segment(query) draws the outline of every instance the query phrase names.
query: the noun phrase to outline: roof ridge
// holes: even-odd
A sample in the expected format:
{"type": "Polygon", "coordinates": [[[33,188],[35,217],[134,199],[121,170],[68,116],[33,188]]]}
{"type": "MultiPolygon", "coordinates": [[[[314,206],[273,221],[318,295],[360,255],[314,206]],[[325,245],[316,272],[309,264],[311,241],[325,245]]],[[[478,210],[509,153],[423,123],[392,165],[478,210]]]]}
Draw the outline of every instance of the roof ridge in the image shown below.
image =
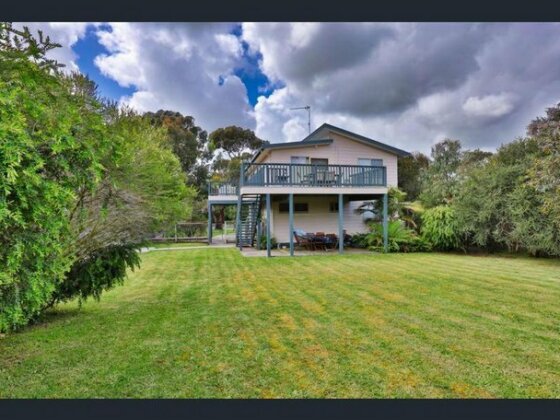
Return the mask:
{"type": "Polygon", "coordinates": [[[348,136],[353,137],[367,144],[398,155],[399,156],[409,156],[411,153],[387,144],[350,131],[333,125],[328,123],[323,123],[323,124],[303,139],[301,142],[308,142],[313,141],[312,137],[317,133],[324,128],[331,130],[336,132],[337,131],[342,134],[348,136]]]}

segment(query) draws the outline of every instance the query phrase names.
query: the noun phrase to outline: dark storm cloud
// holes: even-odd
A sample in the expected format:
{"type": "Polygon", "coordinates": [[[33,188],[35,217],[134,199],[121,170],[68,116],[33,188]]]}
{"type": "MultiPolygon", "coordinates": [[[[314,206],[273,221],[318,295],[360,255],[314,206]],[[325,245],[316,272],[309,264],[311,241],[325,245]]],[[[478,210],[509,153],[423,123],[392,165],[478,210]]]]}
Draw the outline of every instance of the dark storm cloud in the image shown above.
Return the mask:
{"type": "Polygon", "coordinates": [[[293,103],[310,104],[317,119],[335,121],[403,146],[428,150],[431,143],[446,136],[460,138],[468,146],[493,148],[524,133],[526,124],[547,107],[560,100],[560,26],[556,24],[470,24],[403,23],[399,24],[354,24],[351,32],[346,25],[326,24],[330,39],[336,38],[339,31],[343,34],[337,51],[347,50],[351,60],[339,53],[328,54],[330,41],[324,34],[326,30],[300,24],[275,24],[272,37],[266,24],[244,24],[244,38],[263,55],[262,68],[267,75],[283,82],[286,87],[282,93],[261,101],[257,106],[257,129],[264,131],[268,130],[260,121],[277,131],[295,133],[294,120],[300,118],[278,110],[293,103]],[[316,51],[327,54],[329,58],[317,59],[316,51]]]}

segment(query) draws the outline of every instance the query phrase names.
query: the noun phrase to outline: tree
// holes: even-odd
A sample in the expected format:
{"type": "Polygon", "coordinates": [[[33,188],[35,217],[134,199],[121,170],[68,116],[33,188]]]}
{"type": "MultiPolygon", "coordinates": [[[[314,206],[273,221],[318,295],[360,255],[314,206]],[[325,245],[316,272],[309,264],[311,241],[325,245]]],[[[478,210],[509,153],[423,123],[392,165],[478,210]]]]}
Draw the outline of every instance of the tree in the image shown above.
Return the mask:
{"type": "Polygon", "coordinates": [[[149,112],[145,113],[144,117],[149,120],[152,125],[165,128],[167,133],[168,139],[172,149],[180,161],[182,169],[187,176],[188,183],[197,187],[200,192],[205,192],[208,172],[207,163],[212,155],[208,148],[208,137],[207,132],[195,124],[194,118],[190,116],[183,116],[181,113],[167,110],[160,110],[155,113],[149,112]]]}
{"type": "Polygon", "coordinates": [[[410,201],[414,201],[418,198],[421,191],[421,173],[429,167],[430,161],[427,156],[419,152],[415,152],[408,156],[399,158],[398,163],[398,185],[400,189],[406,192],[407,196],[410,201]]]}
{"type": "Polygon", "coordinates": [[[103,178],[96,190],[80,195],[75,210],[71,215],[75,236],[75,253],[78,258],[84,258],[91,253],[114,244],[141,243],[148,234],[167,229],[175,222],[189,217],[196,192],[194,188],[186,186],[179,161],[168,144],[165,129],[151,126],[147,121],[132,111],[111,108],[106,112],[109,123],[107,129],[112,141],[112,150],[104,157],[103,164],[105,169],[103,178]]]}
{"type": "Polygon", "coordinates": [[[165,129],[152,127],[148,121],[127,110],[122,111],[97,97],[97,87],[85,75],[60,73],[58,64],[44,58],[45,53],[57,46],[40,35],[38,41],[26,30],[17,32],[8,24],[0,24],[0,242],[0,332],[17,329],[37,317],[47,308],[60,301],[78,296],[82,300],[90,296],[98,298],[102,291],[123,282],[127,269],[139,265],[137,249],[148,234],[188,215],[193,194],[185,185],[180,163],[168,144],[165,129]]]}
{"type": "MultiPolygon", "coordinates": [[[[243,128],[236,126],[229,126],[224,128],[220,128],[212,132],[209,137],[210,146],[210,150],[215,153],[215,157],[212,167],[212,180],[217,181],[227,181],[238,180],[240,175],[240,168],[243,161],[249,159],[253,153],[266,143],[256,136],[252,130],[243,128]]],[[[225,217],[225,210],[223,206],[218,206],[215,208],[214,219],[219,227],[223,224],[225,217]]]]}
{"type": "Polygon", "coordinates": [[[264,141],[257,137],[253,131],[249,129],[244,129],[237,126],[229,126],[224,128],[220,128],[212,132],[209,137],[210,143],[210,150],[214,152],[217,151],[223,151],[227,154],[230,161],[236,161],[238,162],[248,153],[254,152],[264,145],[264,141]]]}
{"type": "Polygon", "coordinates": [[[57,63],[45,58],[45,53],[58,46],[40,34],[36,40],[27,29],[20,31],[3,22],[0,26],[0,243],[0,331],[12,330],[22,326],[39,314],[75,260],[69,249],[72,237],[68,215],[74,204],[77,191],[92,191],[96,186],[104,172],[99,158],[110,148],[110,140],[105,136],[102,116],[98,104],[76,88],[75,80],[62,74],[57,63]]]}
{"type": "Polygon", "coordinates": [[[560,231],[560,102],[557,105],[546,110],[546,117],[541,117],[537,118],[530,123],[527,131],[529,136],[535,140],[539,151],[539,158],[534,160],[533,164],[529,171],[530,183],[535,188],[542,194],[543,200],[543,212],[551,218],[551,222],[560,231]]]}
{"type": "Polygon", "coordinates": [[[524,138],[502,146],[489,160],[487,164],[472,168],[461,186],[453,203],[461,229],[473,244],[490,249],[500,249],[505,248],[513,252],[525,250],[534,255],[560,255],[560,232],[554,223],[553,216],[546,211],[546,196],[531,183],[531,169],[542,157],[538,140],[534,138],[524,138]]]}
{"type": "Polygon", "coordinates": [[[461,142],[457,140],[446,139],[433,146],[431,152],[432,162],[428,168],[422,171],[422,192],[420,195],[420,199],[426,207],[434,207],[438,205],[450,203],[455,195],[459,182],[458,170],[461,163],[462,157],[461,142]]]}
{"type": "Polygon", "coordinates": [[[80,195],[71,214],[73,239],[71,248],[75,261],[51,299],[48,306],[77,297],[82,301],[90,296],[98,300],[102,292],[124,282],[127,268],[139,267],[138,248],[151,233],[168,229],[177,221],[188,217],[196,194],[194,188],[186,186],[179,161],[169,146],[165,129],[153,127],[145,119],[130,110],[122,110],[111,106],[106,110],[107,132],[112,140],[110,152],[103,159],[104,174],[102,180],[96,189],[80,195]]]}

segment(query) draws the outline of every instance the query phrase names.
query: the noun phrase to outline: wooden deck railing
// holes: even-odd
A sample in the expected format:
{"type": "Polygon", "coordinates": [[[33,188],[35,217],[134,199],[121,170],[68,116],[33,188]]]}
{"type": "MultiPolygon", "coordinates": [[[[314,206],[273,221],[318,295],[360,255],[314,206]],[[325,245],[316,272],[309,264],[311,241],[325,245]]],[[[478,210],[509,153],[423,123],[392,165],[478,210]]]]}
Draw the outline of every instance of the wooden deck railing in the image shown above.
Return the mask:
{"type": "Polygon", "coordinates": [[[238,195],[238,183],[229,181],[223,182],[216,182],[212,181],[208,183],[208,195],[238,195]]]}
{"type": "Polygon", "coordinates": [[[242,168],[240,185],[245,186],[291,186],[314,187],[354,187],[377,186],[386,186],[386,167],[382,166],[336,165],[293,164],[267,163],[263,164],[251,163],[244,163],[242,168]]]}

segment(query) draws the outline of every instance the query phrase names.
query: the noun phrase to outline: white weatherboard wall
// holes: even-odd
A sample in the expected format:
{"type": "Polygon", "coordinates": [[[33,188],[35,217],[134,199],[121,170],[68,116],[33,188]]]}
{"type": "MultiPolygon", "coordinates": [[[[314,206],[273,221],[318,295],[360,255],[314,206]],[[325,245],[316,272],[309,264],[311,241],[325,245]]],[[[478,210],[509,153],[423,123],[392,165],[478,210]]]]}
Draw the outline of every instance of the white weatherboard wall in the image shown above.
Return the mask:
{"type": "MultiPolygon", "coordinates": [[[[334,201],[338,207],[338,196],[300,196],[294,195],[294,203],[308,203],[310,210],[306,213],[294,213],[294,229],[302,229],[308,232],[315,232],[334,233],[338,235],[338,212],[329,212],[329,203],[334,201]]],[[[361,233],[367,232],[367,226],[362,220],[362,215],[354,211],[363,203],[360,201],[353,201],[344,203],[344,228],[348,234],[361,233]]],[[[271,220],[272,235],[280,242],[289,242],[289,213],[279,213],[279,202],[274,200],[271,204],[272,215],[271,220]]]]}

